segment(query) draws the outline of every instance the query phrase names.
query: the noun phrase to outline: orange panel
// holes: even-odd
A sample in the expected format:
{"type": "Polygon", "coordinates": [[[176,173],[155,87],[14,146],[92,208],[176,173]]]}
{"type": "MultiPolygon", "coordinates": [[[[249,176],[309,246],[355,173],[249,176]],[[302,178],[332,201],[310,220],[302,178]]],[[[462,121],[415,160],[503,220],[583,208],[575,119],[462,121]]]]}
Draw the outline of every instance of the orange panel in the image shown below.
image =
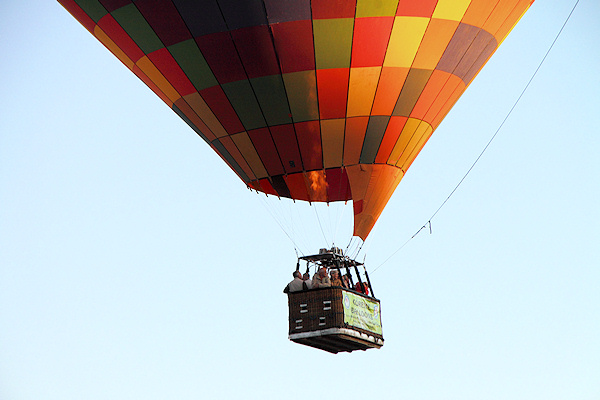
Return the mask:
{"type": "Polygon", "coordinates": [[[520,0],[500,0],[498,5],[495,8],[490,16],[485,22],[482,28],[488,32],[494,35],[500,28],[515,8],[515,7],[520,0]]]}
{"type": "Polygon", "coordinates": [[[435,69],[432,74],[415,105],[410,115],[410,117],[422,120],[424,116],[434,102],[449,78],[449,73],[435,69]]]}
{"type": "Polygon", "coordinates": [[[169,99],[172,102],[174,102],[181,97],[177,91],[173,87],[164,76],[149,59],[148,56],[145,56],[136,62],[136,66],[140,68],[169,99]]]}
{"type": "Polygon", "coordinates": [[[399,116],[392,116],[385,131],[384,136],[378,151],[375,161],[375,163],[380,164],[388,163],[387,162],[393,149],[397,142],[401,132],[408,119],[407,117],[399,116]]]}
{"type": "Polygon", "coordinates": [[[409,72],[409,68],[397,67],[383,67],[382,70],[373,105],[371,115],[378,115],[387,116],[391,115],[393,111],[401,91],[403,85],[409,72]]]}
{"type": "Polygon", "coordinates": [[[425,122],[421,121],[411,137],[409,142],[406,147],[399,159],[396,165],[406,171],[409,164],[406,160],[413,159],[420,152],[425,143],[427,139],[432,133],[433,129],[430,125],[425,122]]]}
{"type": "Polygon", "coordinates": [[[461,22],[474,26],[479,27],[483,27],[493,10],[498,6],[498,2],[492,2],[488,0],[472,0],[470,5],[465,14],[461,22]]]}
{"type": "Polygon", "coordinates": [[[450,20],[432,19],[429,24],[415,58],[412,67],[415,68],[432,70],[436,67],[458,26],[460,22],[450,20]]]}
{"type": "Polygon", "coordinates": [[[325,168],[341,167],[342,163],[344,136],[345,119],[333,119],[329,120],[321,120],[321,132],[323,152],[323,163],[325,168]]]}
{"type": "MultiPolygon", "coordinates": [[[[425,115],[421,119],[437,127],[433,122],[440,113],[444,112],[444,108],[448,108],[445,113],[449,111],[452,98],[458,93],[459,97],[466,88],[466,86],[460,78],[452,74],[448,74],[449,75],[448,79],[444,86],[434,101],[425,115]]],[[[447,74],[441,71],[435,71],[434,74],[437,72],[447,74]]]]}
{"type": "Polygon", "coordinates": [[[366,67],[362,68],[351,68],[348,92],[348,96],[347,117],[360,116],[368,116],[371,111],[375,94],[377,88],[380,75],[381,67],[366,67]]]}
{"type": "Polygon", "coordinates": [[[365,240],[403,176],[403,172],[398,168],[387,165],[370,165],[361,164],[348,167],[346,169],[351,188],[355,212],[354,219],[354,235],[360,237],[365,240]]]}
{"type": "Polygon", "coordinates": [[[198,92],[183,96],[186,101],[195,112],[209,128],[213,133],[217,137],[224,137],[228,135],[227,131],[225,129],[200,95],[198,92]]]}
{"type": "Polygon", "coordinates": [[[533,1],[527,0],[520,0],[518,5],[508,17],[505,22],[495,34],[499,44],[503,41],[508,34],[513,28],[530,6],[533,1]]]}
{"type": "Polygon", "coordinates": [[[226,149],[242,169],[251,180],[257,179],[253,172],[242,155],[237,147],[233,141],[230,137],[224,137],[219,139],[226,149]]]}
{"type": "Polygon", "coordinates": [[[172,107],[173,103],[161,90],[138,66],[134,66],[132,70],[134,74],[140,78],[154,93],[170,107],[172,107]]]}
{"type": "Polygon", "coordinates": [[[180,98],[173,104],[183,112],[183,113],[189,120],[205,137],[207,141],[211,142],[217,138],[198,116],[185,100],[184,98],[180,98]]]}
{"type": "Polygon", "coordinates": [[[360,156],[369,119],[368,117],[356,117],[352,118],[347,118],[346,123],[344,145],[344,150],[343,165],[353,165],[359,163],[360,156]]]}

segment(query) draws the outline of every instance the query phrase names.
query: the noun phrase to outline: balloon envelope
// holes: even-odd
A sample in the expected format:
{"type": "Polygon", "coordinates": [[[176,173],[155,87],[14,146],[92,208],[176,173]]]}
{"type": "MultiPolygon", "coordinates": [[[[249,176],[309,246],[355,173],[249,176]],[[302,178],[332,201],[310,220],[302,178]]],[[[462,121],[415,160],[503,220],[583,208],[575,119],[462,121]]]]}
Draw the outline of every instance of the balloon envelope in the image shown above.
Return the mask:
{"type": "Polygon", "coordinates": [[[249,187],[273,195],[314,202],[354,201],[354,234],[365,240],[394,190],[430,136],[492,54],[531,4],[532,0],[136,0],[58,0],[83,25],[205,140],[249,187]]]}

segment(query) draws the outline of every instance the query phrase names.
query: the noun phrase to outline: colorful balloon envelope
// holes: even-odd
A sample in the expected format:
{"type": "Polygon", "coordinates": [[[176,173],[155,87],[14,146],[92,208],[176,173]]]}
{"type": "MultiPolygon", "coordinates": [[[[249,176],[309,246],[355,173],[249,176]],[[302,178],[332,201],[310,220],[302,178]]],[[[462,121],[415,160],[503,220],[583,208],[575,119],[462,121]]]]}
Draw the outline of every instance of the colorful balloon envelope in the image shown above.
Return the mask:
{"type": "Polygon", "coordinates": [[[528,0],[116,0],[58,0],[62,5],[212,147],[248,187],[271,195],[313,202],[354,201],[354,234],[365,240],[395,189],[431,135],[479,71],[532,3],[528,0]]]}

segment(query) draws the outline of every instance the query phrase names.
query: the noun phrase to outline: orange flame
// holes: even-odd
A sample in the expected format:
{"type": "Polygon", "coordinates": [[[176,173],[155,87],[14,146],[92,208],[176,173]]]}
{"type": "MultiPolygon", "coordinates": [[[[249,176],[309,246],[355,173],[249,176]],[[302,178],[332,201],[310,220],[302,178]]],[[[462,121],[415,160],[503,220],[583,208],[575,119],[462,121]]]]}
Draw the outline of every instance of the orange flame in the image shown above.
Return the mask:
{"type": "Polygon", "coordinates": [[[324,171],[310,171],[307,173],[310,184],[309,188],[310,190],[310,198],[314,201],[327,201],[327,191],[328,183],[326,182],[325,175],[324,171]]]}

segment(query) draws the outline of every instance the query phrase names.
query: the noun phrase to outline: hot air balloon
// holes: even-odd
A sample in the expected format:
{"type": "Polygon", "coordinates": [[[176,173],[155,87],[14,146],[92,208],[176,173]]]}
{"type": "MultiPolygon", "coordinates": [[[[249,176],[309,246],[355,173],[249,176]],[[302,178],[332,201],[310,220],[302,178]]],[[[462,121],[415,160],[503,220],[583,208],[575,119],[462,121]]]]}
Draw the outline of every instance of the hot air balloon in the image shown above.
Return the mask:
{"type": "Polygon", "coordinates": [[[365,241],[391,195],[435,129],[531,4],[530,0],[114,0],[58,0],[61,4],[193,129],[219,155],[249,188],[282,198],[315,202],[353,201],[354,235],[365,241]]]}

